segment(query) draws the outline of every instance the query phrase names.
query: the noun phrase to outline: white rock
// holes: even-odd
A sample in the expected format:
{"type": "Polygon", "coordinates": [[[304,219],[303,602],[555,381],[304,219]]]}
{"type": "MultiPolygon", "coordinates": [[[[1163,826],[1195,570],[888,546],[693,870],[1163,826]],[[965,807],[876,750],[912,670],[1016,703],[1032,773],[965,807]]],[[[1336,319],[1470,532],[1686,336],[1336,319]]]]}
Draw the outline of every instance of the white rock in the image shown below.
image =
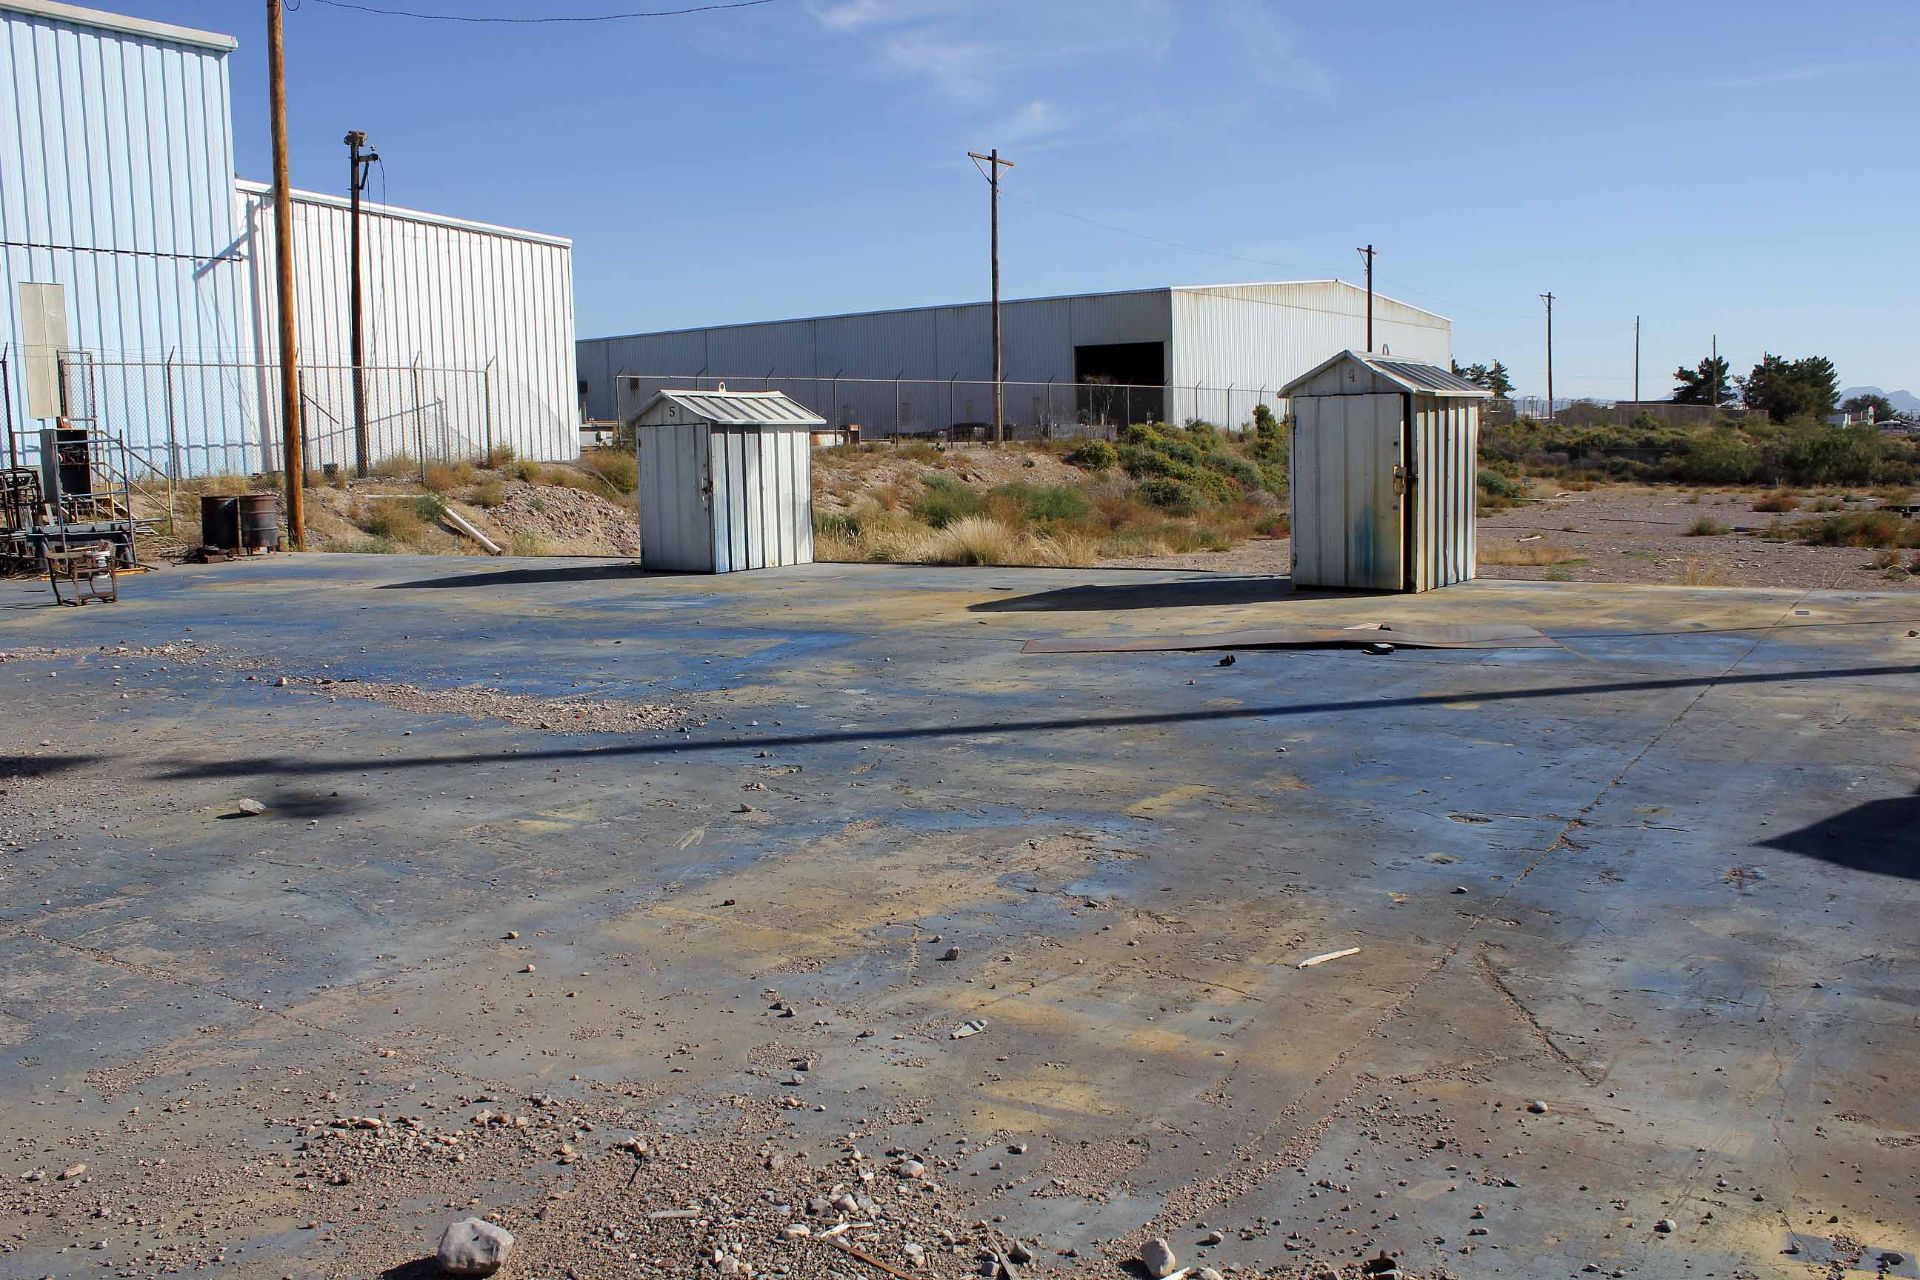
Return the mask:
{"type": "Polygon", "coordinates": [[[438,1263],[448,1274],[460,1276],[490,1276],[505,1263],[514,1245],[514,1236],[504,1229],[477,1217],[470,1217],[449,1226],[443,1234],[437,1252],[438,1263]]]}
{"type": "Polygon", "coordinates": [[[1140,1260],[1150,1276],[1157,1280],[1164,1280],[1177,1270],[1178,1264],[1172,1248],[1164,1238],[1154,1238],[1143,1246],[1140,1253],[1140,1260]]]}

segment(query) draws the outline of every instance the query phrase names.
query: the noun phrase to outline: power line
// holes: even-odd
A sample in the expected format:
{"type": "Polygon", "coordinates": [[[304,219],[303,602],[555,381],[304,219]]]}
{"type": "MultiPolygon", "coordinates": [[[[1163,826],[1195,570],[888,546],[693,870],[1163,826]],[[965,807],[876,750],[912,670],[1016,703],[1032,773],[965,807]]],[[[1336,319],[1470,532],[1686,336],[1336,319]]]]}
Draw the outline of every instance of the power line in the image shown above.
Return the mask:
{"type": "Polygon", "coordinates": [[[672,9],[622,12],[592,15],[492,16],[433,13],[382,7],[343,0],[310,0],[310,2],[332,8],[384,16],[479,25],[581,24],[682,16],[709,12],[756,7],[777,2],[775,0],[733,0],[672,9]]]}

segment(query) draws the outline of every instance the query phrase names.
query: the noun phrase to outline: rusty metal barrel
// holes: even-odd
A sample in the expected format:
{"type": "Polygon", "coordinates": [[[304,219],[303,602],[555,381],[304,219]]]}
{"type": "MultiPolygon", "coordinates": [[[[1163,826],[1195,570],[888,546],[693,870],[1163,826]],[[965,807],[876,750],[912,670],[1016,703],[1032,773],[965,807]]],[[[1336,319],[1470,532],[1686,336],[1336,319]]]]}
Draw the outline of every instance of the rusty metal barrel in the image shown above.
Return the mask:
{"type": "Polygon", "coordinates": [[[238,499],[239,544],[241,549],[248,551],[274,550],[279,547],[281,536],[281,504],[278,494],[266,493],[244,495],[238,499]]]}
{"type": "Polygon", "coordinates": [[[200,500],[201,516],[201,540],[203,545],[220,550],[237,550],[239,546],[239,498],[228,495],[202,495],[200,500]]]}

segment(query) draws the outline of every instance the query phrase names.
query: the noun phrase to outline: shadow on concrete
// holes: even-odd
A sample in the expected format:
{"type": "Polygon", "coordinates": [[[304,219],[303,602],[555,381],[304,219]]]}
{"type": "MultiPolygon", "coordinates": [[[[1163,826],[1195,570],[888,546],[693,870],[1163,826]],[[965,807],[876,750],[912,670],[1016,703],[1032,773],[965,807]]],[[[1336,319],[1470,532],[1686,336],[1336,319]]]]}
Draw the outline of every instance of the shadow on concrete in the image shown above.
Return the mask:
{"type": "Polygon", "coordinates": [[[567,565],[544,568],[528,568],[422,579],[380,585],[376,590],[407,590],[469,588],[556,583],[639,579],[664,575],[646,571],[638,561],[614,565],[567,565]]]}
{"type": "Polygon", "coordinates": [[[1396,593],[1345,591],[1313,588],[1296,589],[1289,577],[1269,576],[1252,577],[1224,576],[1211,578],[1141,583],[1084,584],[970,605],[969,611],[987,613],[1065,611],[1109,611],[1135,609],[1200,607],[1268,603],[1299,595],[1312,599],[1373,599],[1385,602],[1397,599],[1396,593]]]}
{"type": "MultiPolygon", "coordinates": [[[[1371,699],[1350,699],[1100,716],[1072,716],[911,727],[772,734],[696,740],[673,734],[661,740],[613,745],[476,752],[379,761],[383,771],[496,763],[661,756],[674,754],[970,737],[991,734],[1028,734],[1387,711],[1449,706],[1463,702],[1529,701],[1735,686],[1786,684],[1920,674],[1920,665],[1836,668],[1817,672],[1798,671],[1711,675],[1479,690],[1461,688],[1442,693],[1371,699]]],[[[210,761],[180,765],[153,775],[157,781],[263,775],[319,775],[364,769],[364,762],[355,760],[328,761],[257,757],[242,761],[210,761]]]]}
{"type": "Polygon", "coordinates": [[[93,754],[46,756],[36,756],[9,754],[0,756],[0,778],[15,778],[26,779],[48,777],[92,764],[103,758],[93,754]]]}
{"type": "MultiPolygon", "coordinates": [[[[296,819],[326,818],[363,811],[371,807],[367,799],[360,796],[343,796],[337,791],[328,793],[295,789],[282,789],[274,792],[266,803],[268,812],[260,817],[278,817],[296,819]]],[[[254,817],[237,811],[219,815],[220,820],[233,820],[254,817]]]]}
{"type": "Polygon", "coordinates": [[[1869,801],[1789,833],[1761,842],[1764,846],[1807,856],[1855,870],[1909,879],[1920,879],[1920,793],[1908,796],[1869,801]]]}
{"type": "Polygon", "coordinates": [[[380,1273],[380,1280],[443,1280],[448,1273],[439,1266],[437,1255],[412,1260],[389,1268],[380,1273]]]}

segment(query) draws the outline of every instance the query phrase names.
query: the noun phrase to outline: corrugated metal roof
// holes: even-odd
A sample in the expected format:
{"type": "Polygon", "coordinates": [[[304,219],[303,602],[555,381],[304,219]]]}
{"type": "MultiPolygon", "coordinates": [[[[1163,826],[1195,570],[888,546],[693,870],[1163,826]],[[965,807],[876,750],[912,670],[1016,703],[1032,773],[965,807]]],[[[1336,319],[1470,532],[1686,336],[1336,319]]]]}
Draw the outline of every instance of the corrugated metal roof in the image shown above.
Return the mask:
{"type": "Polygon", "coordinates": [[[736,426],[824,426],[827,421],[778,391],[729,391],[661,390],[642,412],[644,418],[662,400],[676,404],[692,417],[719,425],[736,426]]]}
{"type": "Polygon", "coordinates": [[[1412,393],[1457,397],[1490,398],[1491,392],[1440,367],[1420,362],[1389,358],[1349,349],[1332,356],[1280,389],[1278,396],[1290,396],[1294,389],[1312,380],[1326,370],[1343,361],[1352,361],[1365,366],[1381,377],[1412,393]]]}
{"type": "Polygon", "coordinates": [[[57,0],[0,0],[0,9],[39,18],[122,33],[152,40],[205,48],[228,53],[237,47],[237,41],[230,35],[159,22],[62,3],[57,0]]]}

